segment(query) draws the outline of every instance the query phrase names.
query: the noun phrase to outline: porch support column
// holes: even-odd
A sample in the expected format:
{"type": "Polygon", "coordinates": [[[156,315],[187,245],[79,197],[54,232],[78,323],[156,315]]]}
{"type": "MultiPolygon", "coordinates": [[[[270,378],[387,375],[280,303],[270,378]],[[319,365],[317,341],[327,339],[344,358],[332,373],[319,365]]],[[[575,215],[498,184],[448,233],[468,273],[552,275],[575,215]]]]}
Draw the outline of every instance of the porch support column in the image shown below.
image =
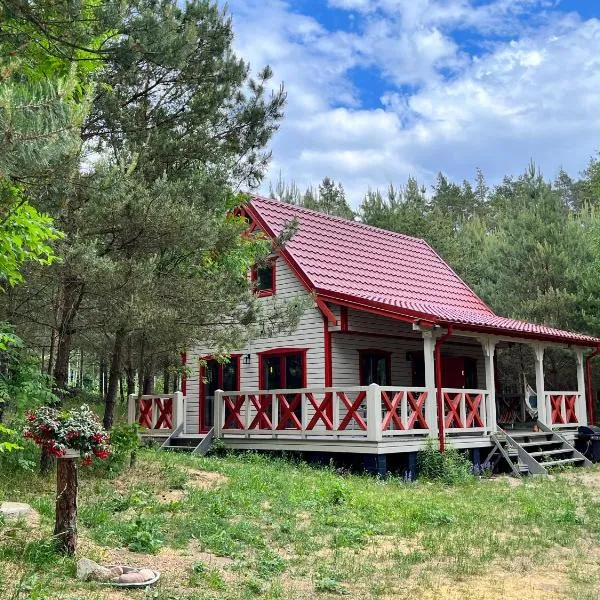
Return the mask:
{"type": "Polygon", "coordinates": [[[425,386],[427,389],[427,396],[425,412],[425,416],[431,436],[437,436],[438,432],[437,423],[437,391],[435,375],[435,348],[436,336],[434,330],[422,330],[424,349],[425,386]]]}
{"type": "Polygon", "coordinates": [[[543,359],[544,357],[544,346],[540,344],[533,345],[535,365],[536,389],[538,413],[538,420],[547,426],[551,426],[548,418],[545,394],[544,367],[543,359]]]}
{"type": "Polygon", "coordinates": [[[576,349],[577,373],[577,388],[578,394],[576,406],[576,413],[577,419],[580,425],[587,425],[588,423],[587,415],[586,396],[585,364],[583,349],[576,349]]]}
{"type": "Polygon", "coordinates": [[[495,348],[497,341],[494,337],[489,336],[484,338],[480,339],[482,345],[484,357],[486,382],[486,388],[488,395],[486,405],[486,409],[487,429],[496,433],[497,427],[495,384],[494,362],[495,348]]]}

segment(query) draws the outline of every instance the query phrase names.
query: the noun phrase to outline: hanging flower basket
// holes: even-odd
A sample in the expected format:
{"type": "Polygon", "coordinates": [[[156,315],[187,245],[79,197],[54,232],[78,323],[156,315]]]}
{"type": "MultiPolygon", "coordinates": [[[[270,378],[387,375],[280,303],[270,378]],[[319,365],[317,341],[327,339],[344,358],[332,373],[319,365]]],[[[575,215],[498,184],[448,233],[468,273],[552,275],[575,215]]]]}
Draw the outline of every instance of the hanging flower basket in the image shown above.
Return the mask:
{"type": "Polygon", "coordinates": [[[50,454],[58,458],[74,458],[83,457],[83,466],[91,464],[93,457],[103,460],[109,457],[109,435],[103,428],[97,416],[85,404],[79,408],[69,411],[60,411],[54,408],[45,406],[27,414],[27,424],[23,430],[24,437],[31,439],[50,454]]]}

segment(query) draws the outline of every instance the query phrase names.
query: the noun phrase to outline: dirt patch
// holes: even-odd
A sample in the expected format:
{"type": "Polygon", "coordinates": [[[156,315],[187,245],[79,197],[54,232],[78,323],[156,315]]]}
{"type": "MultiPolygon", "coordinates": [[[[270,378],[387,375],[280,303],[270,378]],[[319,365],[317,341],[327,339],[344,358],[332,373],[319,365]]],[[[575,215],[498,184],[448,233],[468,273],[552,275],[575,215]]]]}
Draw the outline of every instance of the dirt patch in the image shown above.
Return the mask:
{"type": "Polygon", "coordinates": [[[563,589],[567,576],[559,570],[539,570],[522,573],[500,569],[489,569],[484,576],[471,577],[461,581],[449,581],[444,578],[432,581],[432,587],[423,591],[421,598],[425,600],[463,600],[467,598],[471,600],[556,600],[564,598],[563,589]]]}
{"type": "Polygon", "coordinates": [[[228,478],[220,473],[207,471],[203,471],[191,468],[186,468],[189,478],[187,484],[189,487],[193,487],[205,490],[213,489],[219,487],[227,482],[228,478]]]}
{"type": "Polygon", "coordinates": [[[167,504],[173,502],[180,502],[184,500],[186,496],[185,490],[171,490],[158,494],[158,498],[161,503],[167,504]]]}

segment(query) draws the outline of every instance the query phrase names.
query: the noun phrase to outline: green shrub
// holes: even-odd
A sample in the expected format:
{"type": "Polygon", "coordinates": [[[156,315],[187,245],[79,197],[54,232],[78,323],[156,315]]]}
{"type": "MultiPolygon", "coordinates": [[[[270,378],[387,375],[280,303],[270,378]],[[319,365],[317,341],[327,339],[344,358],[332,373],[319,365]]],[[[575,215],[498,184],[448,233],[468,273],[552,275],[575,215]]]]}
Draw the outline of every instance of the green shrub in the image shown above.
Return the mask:
{"type": "Polygon", "coordinates": [[[162,547],[164,539],[161,529],[161,520],[154,517],[139,515],[124,529],[124,541],[130,551],[135,552],[155,554],[162,547]]]}
{"type": "Polygon", "coordinates": [[[471,463],[464,455],[454,448],[449,448],[442,452],[435,448],[432,441],[428,440],[426,448],[418,453],[418,471],[419,475],[427,479],[440,481],[449,485],[466,482],[472,480],[474,476],[471,463]]]}

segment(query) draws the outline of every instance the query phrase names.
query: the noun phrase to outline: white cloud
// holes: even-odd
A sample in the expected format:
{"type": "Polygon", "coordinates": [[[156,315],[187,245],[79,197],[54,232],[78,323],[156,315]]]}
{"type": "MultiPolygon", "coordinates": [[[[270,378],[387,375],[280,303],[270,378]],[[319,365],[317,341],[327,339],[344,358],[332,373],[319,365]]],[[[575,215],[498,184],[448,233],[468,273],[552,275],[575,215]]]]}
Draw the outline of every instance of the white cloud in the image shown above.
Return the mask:
{"type": "Polygon", "coordinates": [[[275,179],[279,173],[302,186],[318,183],[326,174],[343,182],[352,201],[357,205],[367,188],[404,182],[410,173],[429,184],[439,169],[458,179],[471,177],[478,166],[494,181],[506,173],[518,174],[532,157],[552,176],[561,165],[576,174],[599,145],[600,123],[596,118],[600,103],[600,21],[554,12],[546,0],[498,0],[474,7],[469,0],[330,0],[330,5],[357,13],[352,31],[330,31],[313,17],[298,13],[293,4],[282,1],[235,0],[231,2],[237,50],[257,69],[269,62],[278,80],[283,80],[289,95],[285,121],[273,141],[273,161],[270,177],[275,179]],[[361,105],[361,93],[352,82],[351,73],[356,67],[378,73],[385,85],[380,107],[372,108],[361,105]],[[470,28],[489,37],[488,52],[477,57],[463,51],[454,30],[470,28]],[[524,23],[517,18],[521,12],[537,8],[537,16],[524,23]],[[510,41],[499,41],[491,33],[513,31],[510,41]]]}

